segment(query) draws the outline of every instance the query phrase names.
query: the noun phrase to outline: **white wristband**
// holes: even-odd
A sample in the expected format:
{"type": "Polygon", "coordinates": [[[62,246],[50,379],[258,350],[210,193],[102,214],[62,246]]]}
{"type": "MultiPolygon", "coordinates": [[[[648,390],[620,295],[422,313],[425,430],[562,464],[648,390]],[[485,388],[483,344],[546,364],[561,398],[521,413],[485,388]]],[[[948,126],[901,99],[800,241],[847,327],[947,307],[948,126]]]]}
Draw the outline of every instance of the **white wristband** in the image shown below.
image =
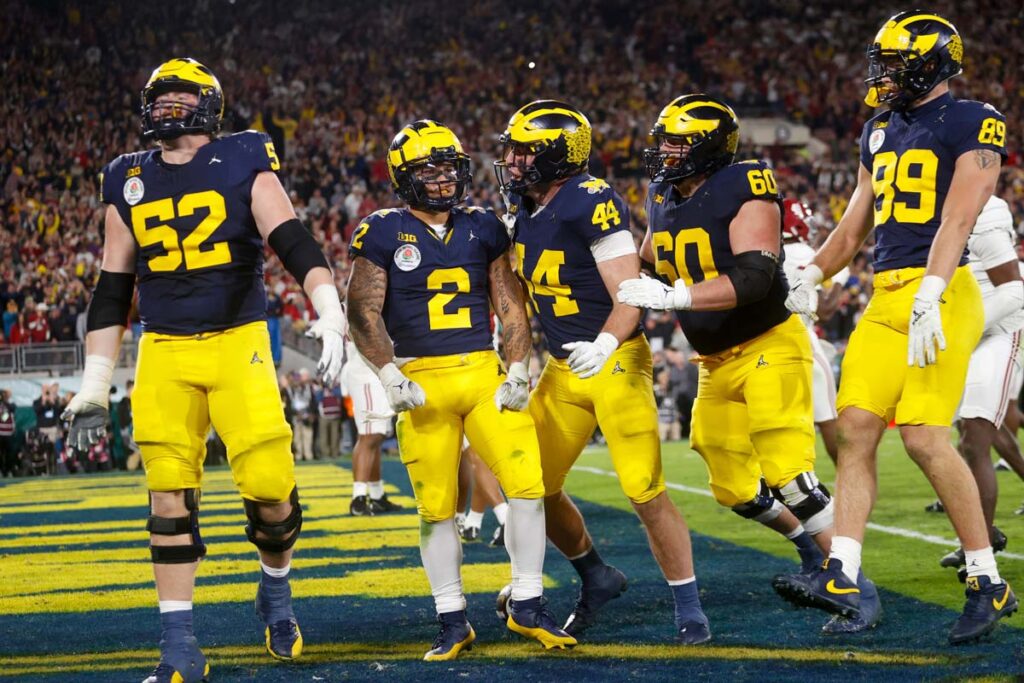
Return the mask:
{"type": "Polygon", "coordinates": [[[824,279],[823,271],[816,265],[812,263],[804,267],[800,272],[800,279],[813,285],[816,286],[820,285],[824,279]]]}
{"type": "Polygon", "coordinates": [[[343,313],[337,289],[333,284],[321,284],[314,289],[310,297],[314,308],[320,318],[331,317],[335,316],[342,317],[343,313]]]}
{"type": "Polygon", "coordinates": [[[947,284],[945,280],[939,276],[933,275],[927,275],[923,277],[920,287],[915,295],[915,299],[931,302],[938,301],[945,289],[947,284]]]}
{"type": "Polygon", "coordinates": [[[105,407],[109,406],[109,394],[112,381],[112,376],[115,364],[114,360],[102,355],[92,354],[86,357],[79,393],[85,401],[105,407]]]}

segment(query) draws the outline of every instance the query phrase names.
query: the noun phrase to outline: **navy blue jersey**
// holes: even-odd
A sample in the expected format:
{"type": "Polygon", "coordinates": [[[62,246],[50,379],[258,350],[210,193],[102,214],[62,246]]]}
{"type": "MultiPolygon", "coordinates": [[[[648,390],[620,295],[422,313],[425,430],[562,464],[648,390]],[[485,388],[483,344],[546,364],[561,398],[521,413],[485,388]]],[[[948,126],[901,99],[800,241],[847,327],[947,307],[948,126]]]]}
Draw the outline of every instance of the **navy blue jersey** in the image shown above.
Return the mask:
{"type": "Polygon", "coordinates": [[[669,285],[681,277],[689,285],[718,277],[736,267],[728,228],[743,204],[754,199],[778,203],[780,210],[779,263],[767,295],[759,301],[720,311],[678,311],[677,316],[686,337],[696,351],[704,355],[717,353],[755,338],[789,318],[790,313],[784,304],[789,289],[782,267],[781,231],[782,225],[781,198],[772,172],[761,160],[731,164],[711,175],[690,198],[683,198],[671,183],[653,183],[648,190],[647,211],[657,274],[669,285]]]}
{"type": "Polygon", "coordinates": [[[267,304],[263,274],[263,243],[251,211],[251,189],[257,173],[278,170],[279,163],[269,135],[248,131],[215,139],[199,148],[191,162],[174,166],[163,161],[159,149],[122,155],[104,167],[101,177],[102,201],[114,206],[134,236],[139,248],[136,263],[140,318],[145,331],[187,335],[230,328],[265,318],[267,304]]]}
{"type": "Polygon", "coordinates": [[[384,209],[371,214],[358,225],[350,244],[350,257],[363,257],[387,271],[388,282],[383,310],[383,320],[398,357],[440,356],[492,349],[489,294],[489,267],[494,260],[505,255],[510,243],[505,226],[492,210],[473,207],[457,207],[451,211],[448,230],[443,239],[407,209],[384,209]]]}
{"type": "MultiPolygon", "coordinates": [[[[865,123],[860,142],[860,157],[862,165],[871,173],[875,198],[874,207],[875,246],[874,267],[875,272],[906,267],[925,267],[933,240],[940,224],[944,202],[949,190],[958,157],[968,151],[979,149],[993,150],[1005,157],[1006,126],[1004,116],[990,105],[974,101],[955,99],[947,93],[918,108],[905,112],[885,111],[865,123]]],[[[959,265],[967,264],[966,247],[959,265]]]]}
{"type": "Polygon", "coordinates": [[[591,251],[592,242],[615,232],[629,231],[629,213],[626,203],[604,180],[583,174],[567,180],[547,206],[533,212],[519,195],[510,195],[508,210],[516,218],[514,239],[517,256],[517,272],[527,286],[532,306],[540,321],[550,354],[557,358],[566,358],[570,352],[563,350],[562,345],[569,342],[594,340],[602,330],[612,309],[612,300],[602,279],[591,251]]]}

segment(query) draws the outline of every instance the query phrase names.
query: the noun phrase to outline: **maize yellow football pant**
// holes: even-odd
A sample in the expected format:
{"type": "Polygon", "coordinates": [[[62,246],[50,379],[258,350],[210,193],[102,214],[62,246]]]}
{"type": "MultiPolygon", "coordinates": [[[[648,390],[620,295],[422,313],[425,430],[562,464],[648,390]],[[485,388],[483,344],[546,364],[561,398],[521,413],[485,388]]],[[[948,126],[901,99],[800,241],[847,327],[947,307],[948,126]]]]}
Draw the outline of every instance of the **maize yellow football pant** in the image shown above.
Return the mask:
{"type": "Polygon", "coordinates": [[[781,487],[801,473],[814,471],[815,442],[812,393],[812,354],[807,330],[796,315],[790,318],[751,341],[721,353],[701,358],[698,391],[693,410],[691,445],[703,458],[707,466],[711,491],[720,504],[730,507],[752,500],[758,492],[762,475],[770,487],[781,487]]]}
{"type": "Polygon", "coordinates": [[[407,467],[420,516],[428,522],[439,522],[454,516],[456,509],[459,464],[464,432],[484,462],[495,474],[508,498],[538,499],[544,496],[539,447],[533,421],[527,411],[497,410],[494,400],[495,391],[506,378],[504,367],[494,351],[479,351],[466,354],[417,358],[402,366],[402,373],[422,387],[426,396],[426,404],[414,410],[400,413],[397,424],[397,435],[402,461],[407,467]]]}
{"type": "Polygon", "coordinates": [[[628,498],[635,503],[646,503],[665,490],[658,427],[657,407],[654,399],[651,352],[646,339],[641,335],[623,343],[608,360],[598,375],[582,380],[572,372],[565,360],[550,357],[531,398],[529,408],[535,422],[541,447],[545,490],[549,496],[561,490],[568,472],[599,425],[606,440],[621,487],[628,498]]]}
{"type": "Polygon", "coordinates": [[[140,342],[134,390],[132,397],[134,433],[145,467],[149,490],[166,491],[200,487],[208,433],[211,423],[225,443],[234,481],[245,499],[271,503],[287,501],[295,484],[291,446],[292,432],[285,418],[265,322],[259,321],[217,332],[183,336],[145,332],[140,342]]]}
{"type": "Polygon", "coordinates": [[[956,271],[941,299],[940,310],[946,349],[938,352],[937,362],[924,368],[908,366],[908,329],[915,295],[925,272],[925,268],[907,268],[881,272],[874,276],[874,292],[868,306],[850,338],[844,357],[837,406],[839,411],[852,406],[874,413],[887,422],[894,419],[899,425],[923,425],[950,426],[962,397],[971,356],[980,339],[984,324],[984,311],[979,287],[968,266],[961,266],[956,271]]]}

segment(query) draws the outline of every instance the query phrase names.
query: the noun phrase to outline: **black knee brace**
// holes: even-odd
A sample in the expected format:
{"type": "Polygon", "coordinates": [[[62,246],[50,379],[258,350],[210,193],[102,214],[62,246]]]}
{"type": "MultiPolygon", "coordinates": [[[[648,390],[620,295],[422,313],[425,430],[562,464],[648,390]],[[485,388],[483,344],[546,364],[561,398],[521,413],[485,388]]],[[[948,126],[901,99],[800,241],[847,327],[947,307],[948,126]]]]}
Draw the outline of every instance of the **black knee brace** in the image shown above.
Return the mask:
{"type": "Polygon", "coordinates": [[[259,503],[243,498],[244,509],[249,522],[246,526],[247,539],[258,548],[269,552],[280,553],[293,547],[300,533],[302,524],[302,513],[296,485],[290,494],[291,512],[285,519],[279,522],[266,522],[259,515],[259,503]],[[256,537],[257,532],[264,534],[265,538],[256,537]]]}
{"type": "MultiPolygon", "coordinates": [[[[170,536],[190,534],[192,543],[188,545],[160,546],[150,544],[152,563],[169,564],[190,563],[198,560],[206,555],[206,547],[202,541],[199,530],[198,515],[200,496],[200,489],[185,489],[185,505],[188,512],[187,516],[170,518],[150,515],[145,528],[152,534],[170,536]]],[[[150,493],[150,504],[152,507],[152,493],[150,493]]]]}
{"type": "Polygon", "coordinates": [[[833,519],[833,506],[830,493],[826,487],[820,483],[813,472],[803,472],[790,482],[778,488],[771,488],[774,495],[782,501],[812,535],[819,533],[832,525],[833,519]]]}
{"type": "Polygon", "coordinates": [[[772,494],[763,478],[760,483],[759,492],[752,500],[732,506],[732,511],[744,518],[755,520],[763,524],[767,523],[778,517],[782,510],[782,506],[772,494]]]}

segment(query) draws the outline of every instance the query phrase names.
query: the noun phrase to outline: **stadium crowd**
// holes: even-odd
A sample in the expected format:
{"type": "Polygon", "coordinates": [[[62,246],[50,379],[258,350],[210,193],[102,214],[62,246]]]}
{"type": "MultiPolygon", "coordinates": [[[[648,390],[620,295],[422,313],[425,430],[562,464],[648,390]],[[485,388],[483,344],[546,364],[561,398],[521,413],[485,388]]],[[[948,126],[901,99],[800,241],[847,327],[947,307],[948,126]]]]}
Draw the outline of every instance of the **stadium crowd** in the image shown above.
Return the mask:
{"type": "MultiPolygon", "coordinates": [[[[348,278],[347,241],[359,219],[378,208],[396,205],[383,157],[388,144],[402,123],[428,116],[455,128],[476,163],[471,204],[500,207],[491,167],[497,151],[497,136],[516,107],[532,99],[555,96],[581,106],[594,124],[593,173],[607,177],[629,202],[637,239],[642,235],[647,180],[640,159],[658,109],[679,93],[702,91],[726,98],[743,116],[776,116],[807,125],[822,144],[819,155],[804,147],[743,148],[741,155],[770,158],[785,193],[810,203],[819,218],[817,240],[822,240],[841,214],[856,178],[858,135],[871,110],[863,104],[866,44],[885,12],[863,0],[807,4],[793,0],[729,0],[729,11],[709,11],[705,5],[642,0],[566,1],[555,11],[539,0],[507,4],[492,0],[435,3],[297,1],[285,3],[202,0],[190,6],[0,1],[7,20],[0,25],[5,96],[0,104],[0,287],[1,345],[83,340],[85,307],[100,266],[102,205],[98,197],[98,171],[110,158],[139,148],[138,93],[153,67],[172,56],[192,56],[214,69],[227,95],[226,130],[255,128],[269,132],[283,161],[281,177],[301,218],[325,246],[342,292],[348,278]]],[[[936,1],[933,8],[954,20],[965,39],[965,76],[953,82],[956,96],[990,101],[1014,123],[1023,115],[1024,10],[996,0],[936,1]]],[[[662,371],[658,386],[666,424],[676,423],[684,434],[694,381],[686,370],[688,349],[672,317],[652,315],[645,322],[662,371]]],[[[268,315],[300,331],[313,313],[299,287],[267,251],[268,315]]],[[[871,294],[867,253],[854,262],[838,312],[821,326],[821,334],[841,347],[871,294]]],[[[1018,138],[1011,132],[1000,191],[1018,218],[1024,215],[1024,183],[1018,138]]]]}

